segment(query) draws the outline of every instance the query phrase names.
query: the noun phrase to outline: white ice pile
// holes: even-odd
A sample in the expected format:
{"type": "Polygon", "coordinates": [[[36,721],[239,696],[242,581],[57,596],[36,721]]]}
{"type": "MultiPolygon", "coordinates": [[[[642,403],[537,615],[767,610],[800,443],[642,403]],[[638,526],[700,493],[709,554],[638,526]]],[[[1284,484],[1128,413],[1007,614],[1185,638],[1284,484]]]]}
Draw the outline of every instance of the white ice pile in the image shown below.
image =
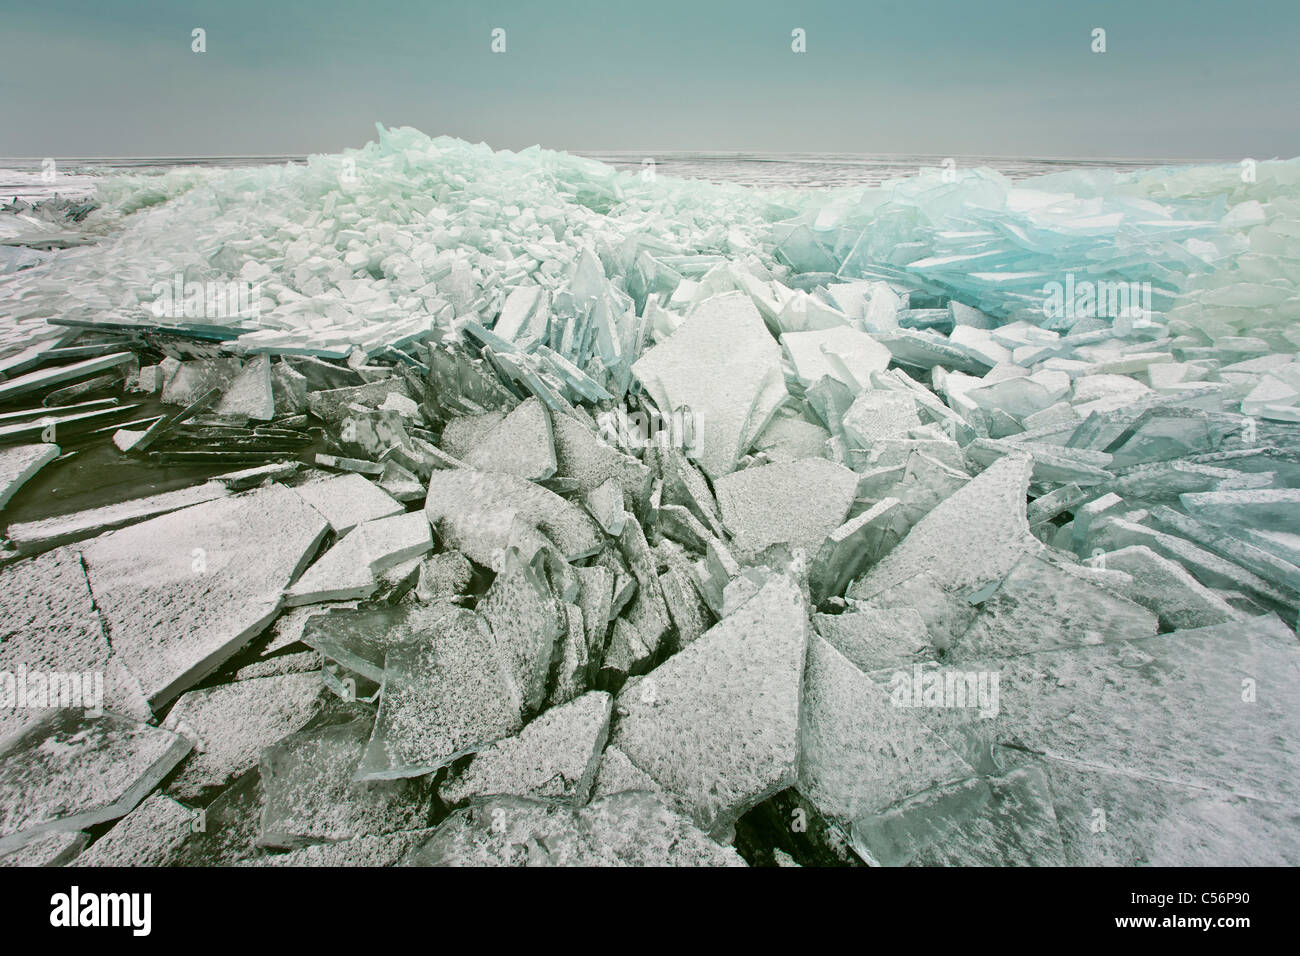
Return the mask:
{"type": "MultiPolygon", "coordinates": [[[[135,379],[185,409],[164,427],[222,459],[221,441],[288,459],[294,430],[314,430],[331,452],[136,502],[5,530],[24,556],[0,567],[1,668],[103,669],[111,724],[71,768],[48,756],[82,731],[77,719],[21,713],[0,740],[0,855],[66,859],[86,842],[76,831],[125,815],[81,862],[687,863],[1072,864],[1300,863],[1300,644],[1300,162],[1061,174],[1014,184],[989,171],[929,171],[873,189],[767,191],[639,176],[540,148],[511,154],[406,130],[382,130],[379,143],[298,166],[106,181],[86,230],[106,237],[0,279],[0,363],[45,347],[69,327],[220,343],[231,355],[145,365],[135,379]],[[179,273],[183,284],[242,280],[258,288],[256,316],[154,315],[151,290],[179,273]],[[150,833],[203,805],[209,834],[150,833]],[[51,795],[55,770],[80,782],[51,795]]],[[[59,451],[30,443],[0,459],[0,477],[18,486],[59,451]]],[[[55,367],[0,381],[0,401],[75,380],[55,367]]],[[[31,409],[2,420],[21,438],[41,421],[31,409]]]]}

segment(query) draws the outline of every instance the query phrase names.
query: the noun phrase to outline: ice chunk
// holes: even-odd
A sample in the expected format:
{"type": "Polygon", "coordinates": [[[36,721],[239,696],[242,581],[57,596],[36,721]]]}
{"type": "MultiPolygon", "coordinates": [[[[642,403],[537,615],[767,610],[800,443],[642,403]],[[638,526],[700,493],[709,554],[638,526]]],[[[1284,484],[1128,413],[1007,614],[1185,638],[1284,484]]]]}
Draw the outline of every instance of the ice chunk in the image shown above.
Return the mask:
{"type": "Polygon", "coordinates": [[[107,712],[93,719],[74,709],[59,709],[0,745],[0,853],[18,847],[38,836],[53,831],[77,830],[124,816],[192,749],[189,741],[170,732],[107,712]]]}
{"type": "Polygon", "coordinates": [[[1066,861],[1048,778],[1040,767],[1025,767],[994,778],[971,778],[911,797],[884,811],[853,821],[852,836],[856,851],[875,866],[1062,866],[1066,861]]]}
{"type": "Polygon", "coordinates": [[[557,643],[568,630],[567,618],[561,601],[552,589],[545,571],[545,555],[540,552],[529,560],[513,547],[506,551],[501,570],[478,605],[479,613],[492,631],[498,651],[520,694],[526,713],[535,713],[543,704],[552,661],[557,649],[557,643]]]}
{"type": "Polygon", "coordinates": [[[306,673],[250,679],[187,692],[178,699],[161,726],[191,740],[195,749],[168,786],[168,792],[183,799],[199,800],[208,788],[222,787],[256,765],[261,750],[303,727],[320,709],[321,680],[317,673],[306,673]]]}
{"type": "Polygon", "coordinates": [[[696,419],[698,447],[694,457],[706,474],[715,479],[728,473],[786,396],[780,371],[780,348],[769,334],[752,302],[742,293],[728,293],[708,299],[695,307],[669,339],[645,352],[632,367],[634,374],[658,405],[661,414],[668,415],[685,406],[696,419]]]}
{"type": "Polygon", "coordinates": [[[0,449],[0,509],[4,508],[21,487],[42,468],[60,455],[61,451],[58,445],[46,443],[41,444],[17,445],[12,447],[0,449]]]}
{"type": "MultiPolygon", "coordinates": [[[[962,663],[962,672],[999,675],[999,713],[988,718],[972,707],[918,707],[910,711],[972,762],[1008,759],[998,741],[1016,741],[1011,755],[1027,751],[1228,794],[1294,804],[1298,788],[1300,758],[1295,731],[1300,729],[1294,682],[1289,680],[1300,654],[1292,640],[1254,619],[1122,642],[962,663]],[[1243,701],[1243,677],[1255,682],[1255,702],[1243,701]]],[[[885,687],[893,673],[883,670],[869,675],[885,687]]]]}
{"type": "Polygon", "coordinates": [[[423,608],[411,611],[411,639],[388,643],[383,658],[383,695],[370,742],[356,770],[359,779],[375,780],[422,776],[520,729],[523,702],[506,658],[484,621],[472,612],[458,609],[432,613],[423,608]]]}
{"type": "Polygon", "coordinates": [[[1293,808],[1242,796],[1211,793],[1199,787],[1058,759],[1045,760],[1067,863],[1072,866],[1292,866],[1300,859],[1300,842],[1296,837],[1297,814],[1293,808]]]}
{"type": "Polygon", "coordinates": [[[974,770],[933,732],[914,720],[907,709],[896,706],[887,689],[874,683],[827,641],[816,635],[810,637],[800,714],[799,790],[825,815],[847,821],[884,808],[899,799],[949,781],[964,779],[974,770]]]}
{"type": "Polygon", "coordinates": [[[908,607],[881,608],[862,605],[855,605],[842,614],[818,614],[813,616],[813,627],[827,642],[862,671],[873,670],[889,666],[908,666],[917,661],[933,659],[934,649],[929,640],[925,621],[916,609],[908,607]]]}
{"type": "Polygon", "coordinates": [[[846,437],[855,447],[868,448],[875,440],[898,437],[905,437],[910,430],[921,425],[914,398],[906,392],[877,390],[862,392],[843,415],[842,426],[846,437]]]}
{"type": "Polygon", "coordinates": [[[815,556],[828,535],[843,523],[853,502],[859,476],[843,466],[819,458],[746,469],[717,479],[715,487],[724,522],[734,535],[734,548],[740,555],[754,555],[775,544],[785,544],[815,556]],[[808,494],[815,487],[817,494],[808,494]]]}
{"type": "Polygon", "coordinates": [[[792,365],[797,379],[808,388],[824,376],[830,375],[856,391],[870,387],[870,373],[887,369],[891,359],[890,351],[866,333],[845,325],[817,331],[787,332],[780,336],[781,346],[792,365]]]}
{"type": "Polygon", "coordinates": [[[35,837],[29,842],[7,852],[0,853],[0,867],[56,867],[66,865],[78,855],[86,845],[89,839],[86,833],[78,831],[58,831],[35,837]]]}
{"type": "Polygon", "coordinates": [[[601,548],[601,533],[595,522],[584,511],[552,492],[512,475],[464,469],[451,469],[431,474],[425,513],[446,544],[461,551],[479,564],[495,569],[499,569],[502,553],[510,545],[516,518],[545,535],[571,561],[595,554],[601,548]]]}
{"type": "Polygon", "coordinates": [[[886,497],[858,516],[850,519],[829,534],[813,557],[809,572],[809,582],[814,601],[843,594],[847,586],[867,568],[878,562],[906,533],[901,502],[895,498],[886,497]]]}
{"type": "Polygon", "coordinates": [[[608,733],[612,701],[608,693],[593,691],[549,710],[527,725],[519,735],[499,741],[478,752],[464,772],[452,775],[440,788],[440,795],[446,803],[454,805],[475,797],[509,794],[556,801],[578,806],[586,803],[592,789],[601,752],[608,733]]]}
{"type": "Polygon", "coordinates": [[[1147,547],[1136,545],[1113,551],[1100,553],[1084,562],[1091,566],[1124,572],[1132,578],[1132,584],[1123,589],[1123,593],[1131,600],[1155,612],[1163,629],[1173,630],[1206,626],[1223,623],[1238,617],[1232,608],[1210,589],[1204,587],[1179,565],[1160,556],[1147,547]]]}
{"type": "Polygon", "coordinates": [[[1140,638],[1155,634],[1159,626],[1155,615],[1146,608],[1110,592],[1088,579],[1089,569],[1064,569],[1036,554],[1025,555],[981,605],[977,618],[951,648],[946,659],[955,662],[971,659],[1025,653],[1052,648],[1140,638]]]}
{"type": "Polygon", "coordinates": [[[377,589],[378,583],[370,565],[365,538],[354,531],[346,535],[310,567],[284,594],[284,605],[291,607],[327,601],[340,601],[369,598],[377,589]]]}
{"type": "Polygon", "coordinates": [[[543,481],[556,475],[557,465],[550,414],[542,402],[533,396],[518,406],[481,438],[464,458],[466,465],[480,470],[505,472],[532,481],[543,481]]]}
{"type": "Polygon", "coordinates": [[[629,683],[617,699],[619,718],[611,741],[676,799],[706,830],[724,831],[743,811],[794,782],[798,747],[799,695],[807,633],[807,614],[798,588],[787,578],[775,575],[756,596],[697,640],[639,680],[629,683]]]}
{"type": "Polygon", "coordinates": [[[451,815],[422,846],[408,857],[408,866],[745,866],[743,859],[731,848],[719,845],[653,795],[641,792],[624,792],[606,796],[579,810],[516,797],[499,797],[451,815]]]}
{"type": "Polygon", "coordinates": [[[925,570],[949,588],[974,590],[1003,577],[1025,553],[1042,548],[1029,532],[1025,511],[1026,494],[1032,462],[1028,457],[1008,456],[997,461],[939,505],[912,528],[904,540],[849,589],[848,597],[866,599],[925,570]]]}
{"type": "Polygon", "coordinates": [[[213,411],[219,415],[259,421],[270,421],[276,417],[276,409],[273,395],[271,361],[268,356],[262,355],[250,359],[237,374],[213,411]]]}
{"type": "Polygon", "coordinates": [[[1217,491],[1181,494],[1179,498],[1184,507],[1192,514],[1207,521],[1224,526],[1245,526],[1295,534],[1300,532],[1300,489],[1281,488],[1273,489],[1217,491]]]}
{"type": "Polygon", "coordinates": [[[262,752],[260,766],[265,795],[259,843],[263,845],[290,849],[314,843],[336,842],[366,836],[420,828],[427,820],[432,791],[427,779],[359,782],[353,778],[371,729],[371,721],[364,717],[297,732],[262,752]]]}

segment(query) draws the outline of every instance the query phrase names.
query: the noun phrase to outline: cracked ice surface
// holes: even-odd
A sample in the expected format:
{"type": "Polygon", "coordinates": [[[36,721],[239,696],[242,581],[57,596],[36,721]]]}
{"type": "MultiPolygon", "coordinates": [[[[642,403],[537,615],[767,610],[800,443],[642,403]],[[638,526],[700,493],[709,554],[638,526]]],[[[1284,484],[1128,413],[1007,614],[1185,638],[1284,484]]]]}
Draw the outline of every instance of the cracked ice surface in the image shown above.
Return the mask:
{"type": "Polygon", "coordinates": [[[38,679],[0,711],[0,864],[250,865],[867,863],[882,866],[1300,862],[1296,612],[1300,611],[1300,300],[1295,269],[1300,162],[1261,163],[1251,184],[1233,167],[1064,173],[1015,184],[988,170],[931,171],[864,190],[763,190],[631,175],[541,148],[509,154],[400,128],[361,149],[285,167],[104,178],[78,244],[0,276],[0,513],[0,672],[101,673],[104,706],[67,707],[38,679]],[[44,424],[76,441],[110,442],[133,467],[211,464],[227,471],[190,488],[147,489],[33,516],[32,497],[65,465],[44,424]],[[154,284],[178,275],[256,285],[255,314],[160,317],[154,284]],[[142,394],[168,408],[162,419],[138,411],[142,394]],[[792,810],[814,818],[792,833],[792,810]]]}

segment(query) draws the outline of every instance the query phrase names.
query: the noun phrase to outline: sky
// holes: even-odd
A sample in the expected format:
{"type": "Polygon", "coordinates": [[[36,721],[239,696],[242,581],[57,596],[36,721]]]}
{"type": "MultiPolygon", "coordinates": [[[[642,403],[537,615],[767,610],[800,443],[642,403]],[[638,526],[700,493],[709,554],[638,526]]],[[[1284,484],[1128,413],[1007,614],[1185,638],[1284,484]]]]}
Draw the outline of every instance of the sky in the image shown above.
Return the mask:
{"type": "Polygon", "coordinates": [[[715,151],[1211,160],[1300,156],[1300,4],[1295,0],[1019,0],[799,0],[550,0],[546,2],[398,0],[0,0],[0,157],[261,155],[333,152],[374,139],[376,121],[515,149],[535,144],[568,150],[715,151]],[[191,51],[194,28],[206,30],[206,53],[191,51]],[[505,53],[491,51],[494,29],[505,30],[505,53]],[[794,29],[804,30],[806,53],[792,51],[794,29]],[[1092,52],[1096,28],[1105,29],[1105,53],[1092,52]]]}

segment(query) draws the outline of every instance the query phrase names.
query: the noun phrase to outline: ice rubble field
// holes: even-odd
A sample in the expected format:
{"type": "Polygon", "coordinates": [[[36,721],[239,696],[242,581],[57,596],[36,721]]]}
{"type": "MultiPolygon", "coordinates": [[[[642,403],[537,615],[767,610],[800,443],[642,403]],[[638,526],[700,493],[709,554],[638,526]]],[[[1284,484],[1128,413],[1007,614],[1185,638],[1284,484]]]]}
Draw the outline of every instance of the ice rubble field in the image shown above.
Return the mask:
{"type": "Polygon", "coordinates": [[[1300,594],[1300,161],[1049,176],[1014,184],[989,170],[931,171],[875,189],[763,190],[629,174],[559,152],[500,152],[407,129],[382,131],[376,144],[295,166],[105,178],[79,231],[97,242],[0,265],[0,403],[46,396],[45,411],[0,412],[0,504],[60,452],[33,424],[102,416],[119,450],[148,460],[258,463],[197,486],[40,522],[8,523],[0,584],[0,673],[101,672],[106,715],[15,707],[0,712],[0,862],[12,864],[818,864],[1295,864],[1300,861],[1300,666],[1294,629],[1300,594]],[[257,291],[255,315],[157,315],[153,302],[178,273],[185,282],[244,282],[257,291]],[[61,404],[94,393],[87,377],[182,409],[156,422],[117,422],[118,406],[61,404]],[[205,343],[212,356],[170,347],[180,340],[205,343]],[[649,434],[625,423],[684,423],[649,434]],[[310,433],[328,452],[298,452],[310,433]]]}

